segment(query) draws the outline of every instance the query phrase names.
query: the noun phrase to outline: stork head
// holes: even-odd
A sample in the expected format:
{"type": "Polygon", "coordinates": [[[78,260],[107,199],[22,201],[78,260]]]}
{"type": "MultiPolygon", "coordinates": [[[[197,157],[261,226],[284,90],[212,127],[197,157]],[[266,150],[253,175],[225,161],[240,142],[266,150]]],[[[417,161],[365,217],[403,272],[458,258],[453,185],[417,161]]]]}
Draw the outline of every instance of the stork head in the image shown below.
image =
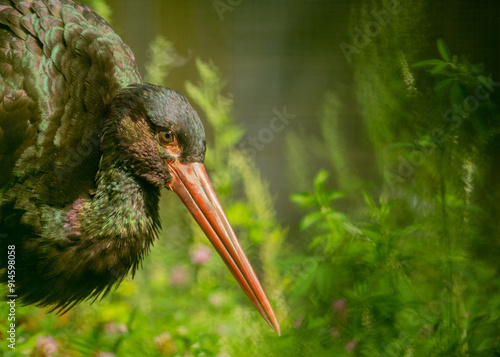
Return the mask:
{"type": "Polygon", "coordinates": [[[176,193],[202,229],[254,306],[279,335],[280,332],[278,322],[258,279],[241,247],[216,195],[203,164],[206,149],[204,128],[199,117],[185,97],[173,90],[149,84],[128,86],[114,99],[108,114],[110,124],[105,125],[104,135],[112,131],[114,144],[121,154],[120,159],[134,174],[159,188],[164,187],[176,193]]]}

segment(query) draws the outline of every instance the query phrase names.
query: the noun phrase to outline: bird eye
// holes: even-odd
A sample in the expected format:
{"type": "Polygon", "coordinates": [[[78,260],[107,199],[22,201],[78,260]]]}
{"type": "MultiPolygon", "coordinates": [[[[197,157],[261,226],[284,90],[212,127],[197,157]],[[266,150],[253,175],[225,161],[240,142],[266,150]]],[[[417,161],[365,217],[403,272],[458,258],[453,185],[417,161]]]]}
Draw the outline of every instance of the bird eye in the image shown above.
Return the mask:
{"type": "Polygon", "coordinates": [[[172,131],[170,130],[166,130],[164,131],[160,131],[158,134],[159,139],[160,143],[165,145],[172,144],[174,141],[174,135],[172,131]]]}

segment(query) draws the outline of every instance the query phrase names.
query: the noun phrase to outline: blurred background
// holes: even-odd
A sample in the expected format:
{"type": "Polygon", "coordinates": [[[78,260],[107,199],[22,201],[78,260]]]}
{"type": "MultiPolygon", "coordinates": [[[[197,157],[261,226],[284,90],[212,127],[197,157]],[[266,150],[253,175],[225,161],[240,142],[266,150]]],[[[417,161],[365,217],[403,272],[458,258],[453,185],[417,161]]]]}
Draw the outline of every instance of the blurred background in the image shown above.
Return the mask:
{"type": "Polygon", "coordinates": [[[186,95],[202,118],[208,135],[207,168],[229,218],[261,280],[281,323],[282,337],[277,337],[252,307],[174,194],[164,191],[160,205],[164,231],[141,270],[101,302],[83,303],[61,317],[33,307],[20,308],[21,330],[17,351],[8,350],[4,342],[0,349],[7,356],[405,356],[500,356],[500,226],[500,119],[499,104],[500,66],[500,3],[496,1],[339,0],[251,1],[240,0],[188,1],[144,0],[87,0],[88,4],[107,20],[133,51],[146,81],[171,87],[186,95]]]}
{"type": "MultiPolygon", "coordinates": [[[[292,224],[298,216],[287,198],[297,182],[295,178],[284,174],[287,170],[287,136],[292,132],[306,138],[310,146],[317,145],[316,137],[321,136],[320,115],[326,92],[335,92],[343,106],[341,124],[345,149],[356,174],[371,180],[378,176],[369,137],[365,134],[354,81],[355,61],[361,56],[349,49],[342,49],[341,44],[353,44],[356,28],[365,33],[373,20],[377,25],[368,30],[370,43],[386,42],[391,31],[395,30],[394,36],[421,55],[416,60],[426,58],[425,53],[437,55],[436,38],[443,38],[454,53],[466,55],[472,63],[484,63],[488,72],[499,78],[499,3],[485,0],[475,2],[451,0],[435,1],[427,8],[414,32],[401,32],[389,26],[395,14],[416,22],[410,12],[413,5],[422,6],[422,1],[388,1],[386,5],[375,1],[272,1],[180,1],[148,0],[140,2],[129,0],[109,1],[113,27],[133,50],[141,71],[145,74],[145,65],[151,57],[150,40],[160,35],[173,43],[176,57],[166,85],[185,93],[185,81],[196,81],[197,75],[195,59],[211,60],[220,70],[225,83],[224,94],[231,94],[234,100],[233,111],[235,122],[246,131],[240,145],[258,149],[255,158],[259,169],[270,184],[279,218],[292,224]],[[269,136],[265,132],[274,116],[273,108],[282,111],[284,106],[292,116],[291,126],[269,136]],[[384,14],[388,6],[394,6],[396,10],[387,18],[384,14]],[[362,9],[370,15],[364,20],[357,11],[362,9]],[[257,144],[251,144],[251,137],[256,138],[257,144]]],[[[308,169],[311,178],[326,163],[316,154],[310,157],[308,169]]],[[[363,56],[369,56],[375,51],[373,44],[366,44],[370,51],[363,56]]],[[[392,56],[387,52],[381,56],[392,56]]]]}

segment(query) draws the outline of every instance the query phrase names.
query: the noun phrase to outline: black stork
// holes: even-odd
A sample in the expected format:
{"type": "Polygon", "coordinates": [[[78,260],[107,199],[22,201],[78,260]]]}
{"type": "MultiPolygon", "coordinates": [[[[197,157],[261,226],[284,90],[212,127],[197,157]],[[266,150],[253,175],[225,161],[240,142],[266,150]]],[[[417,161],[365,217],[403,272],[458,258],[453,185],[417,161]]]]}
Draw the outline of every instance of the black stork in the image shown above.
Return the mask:
{"type": "Polygon", "coordinates": [[[185,97],[173,90],[143,82],[130,49],[103,19],[88,7],[69,0],[0,0],[0,263],[2,282],[7,283],[8,248],[15,248],[15,293],[22,302],[64,311],[85,299],[104,296],[130,272],[135,272],[156,238],[160,227],[158,205],[161,188],[168,188],[176,193],[203,230],[255,307],[279,335],[279,326],[268,300],[223,211],[203,165],[205,154],[205,133],[200,119],[185,97]]]}

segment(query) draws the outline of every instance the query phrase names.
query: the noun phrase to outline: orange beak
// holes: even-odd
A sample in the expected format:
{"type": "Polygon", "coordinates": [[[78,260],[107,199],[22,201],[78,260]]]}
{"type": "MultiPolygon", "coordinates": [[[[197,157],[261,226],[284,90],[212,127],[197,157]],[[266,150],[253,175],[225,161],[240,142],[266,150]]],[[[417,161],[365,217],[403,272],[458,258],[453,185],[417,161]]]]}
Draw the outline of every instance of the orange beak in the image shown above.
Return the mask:
{"type": "Polygon", "coordinates": [[[168,187],[178,195],[211,242],[239,284],[256,308],[273,329],[280,335],[280,328],[272,308],[245,254],[240,245],[232,228],[229,223],[217,197],[202,163],[182,163],[178,161],[166,161],[169,167],[173,177],[168,187]]]}

